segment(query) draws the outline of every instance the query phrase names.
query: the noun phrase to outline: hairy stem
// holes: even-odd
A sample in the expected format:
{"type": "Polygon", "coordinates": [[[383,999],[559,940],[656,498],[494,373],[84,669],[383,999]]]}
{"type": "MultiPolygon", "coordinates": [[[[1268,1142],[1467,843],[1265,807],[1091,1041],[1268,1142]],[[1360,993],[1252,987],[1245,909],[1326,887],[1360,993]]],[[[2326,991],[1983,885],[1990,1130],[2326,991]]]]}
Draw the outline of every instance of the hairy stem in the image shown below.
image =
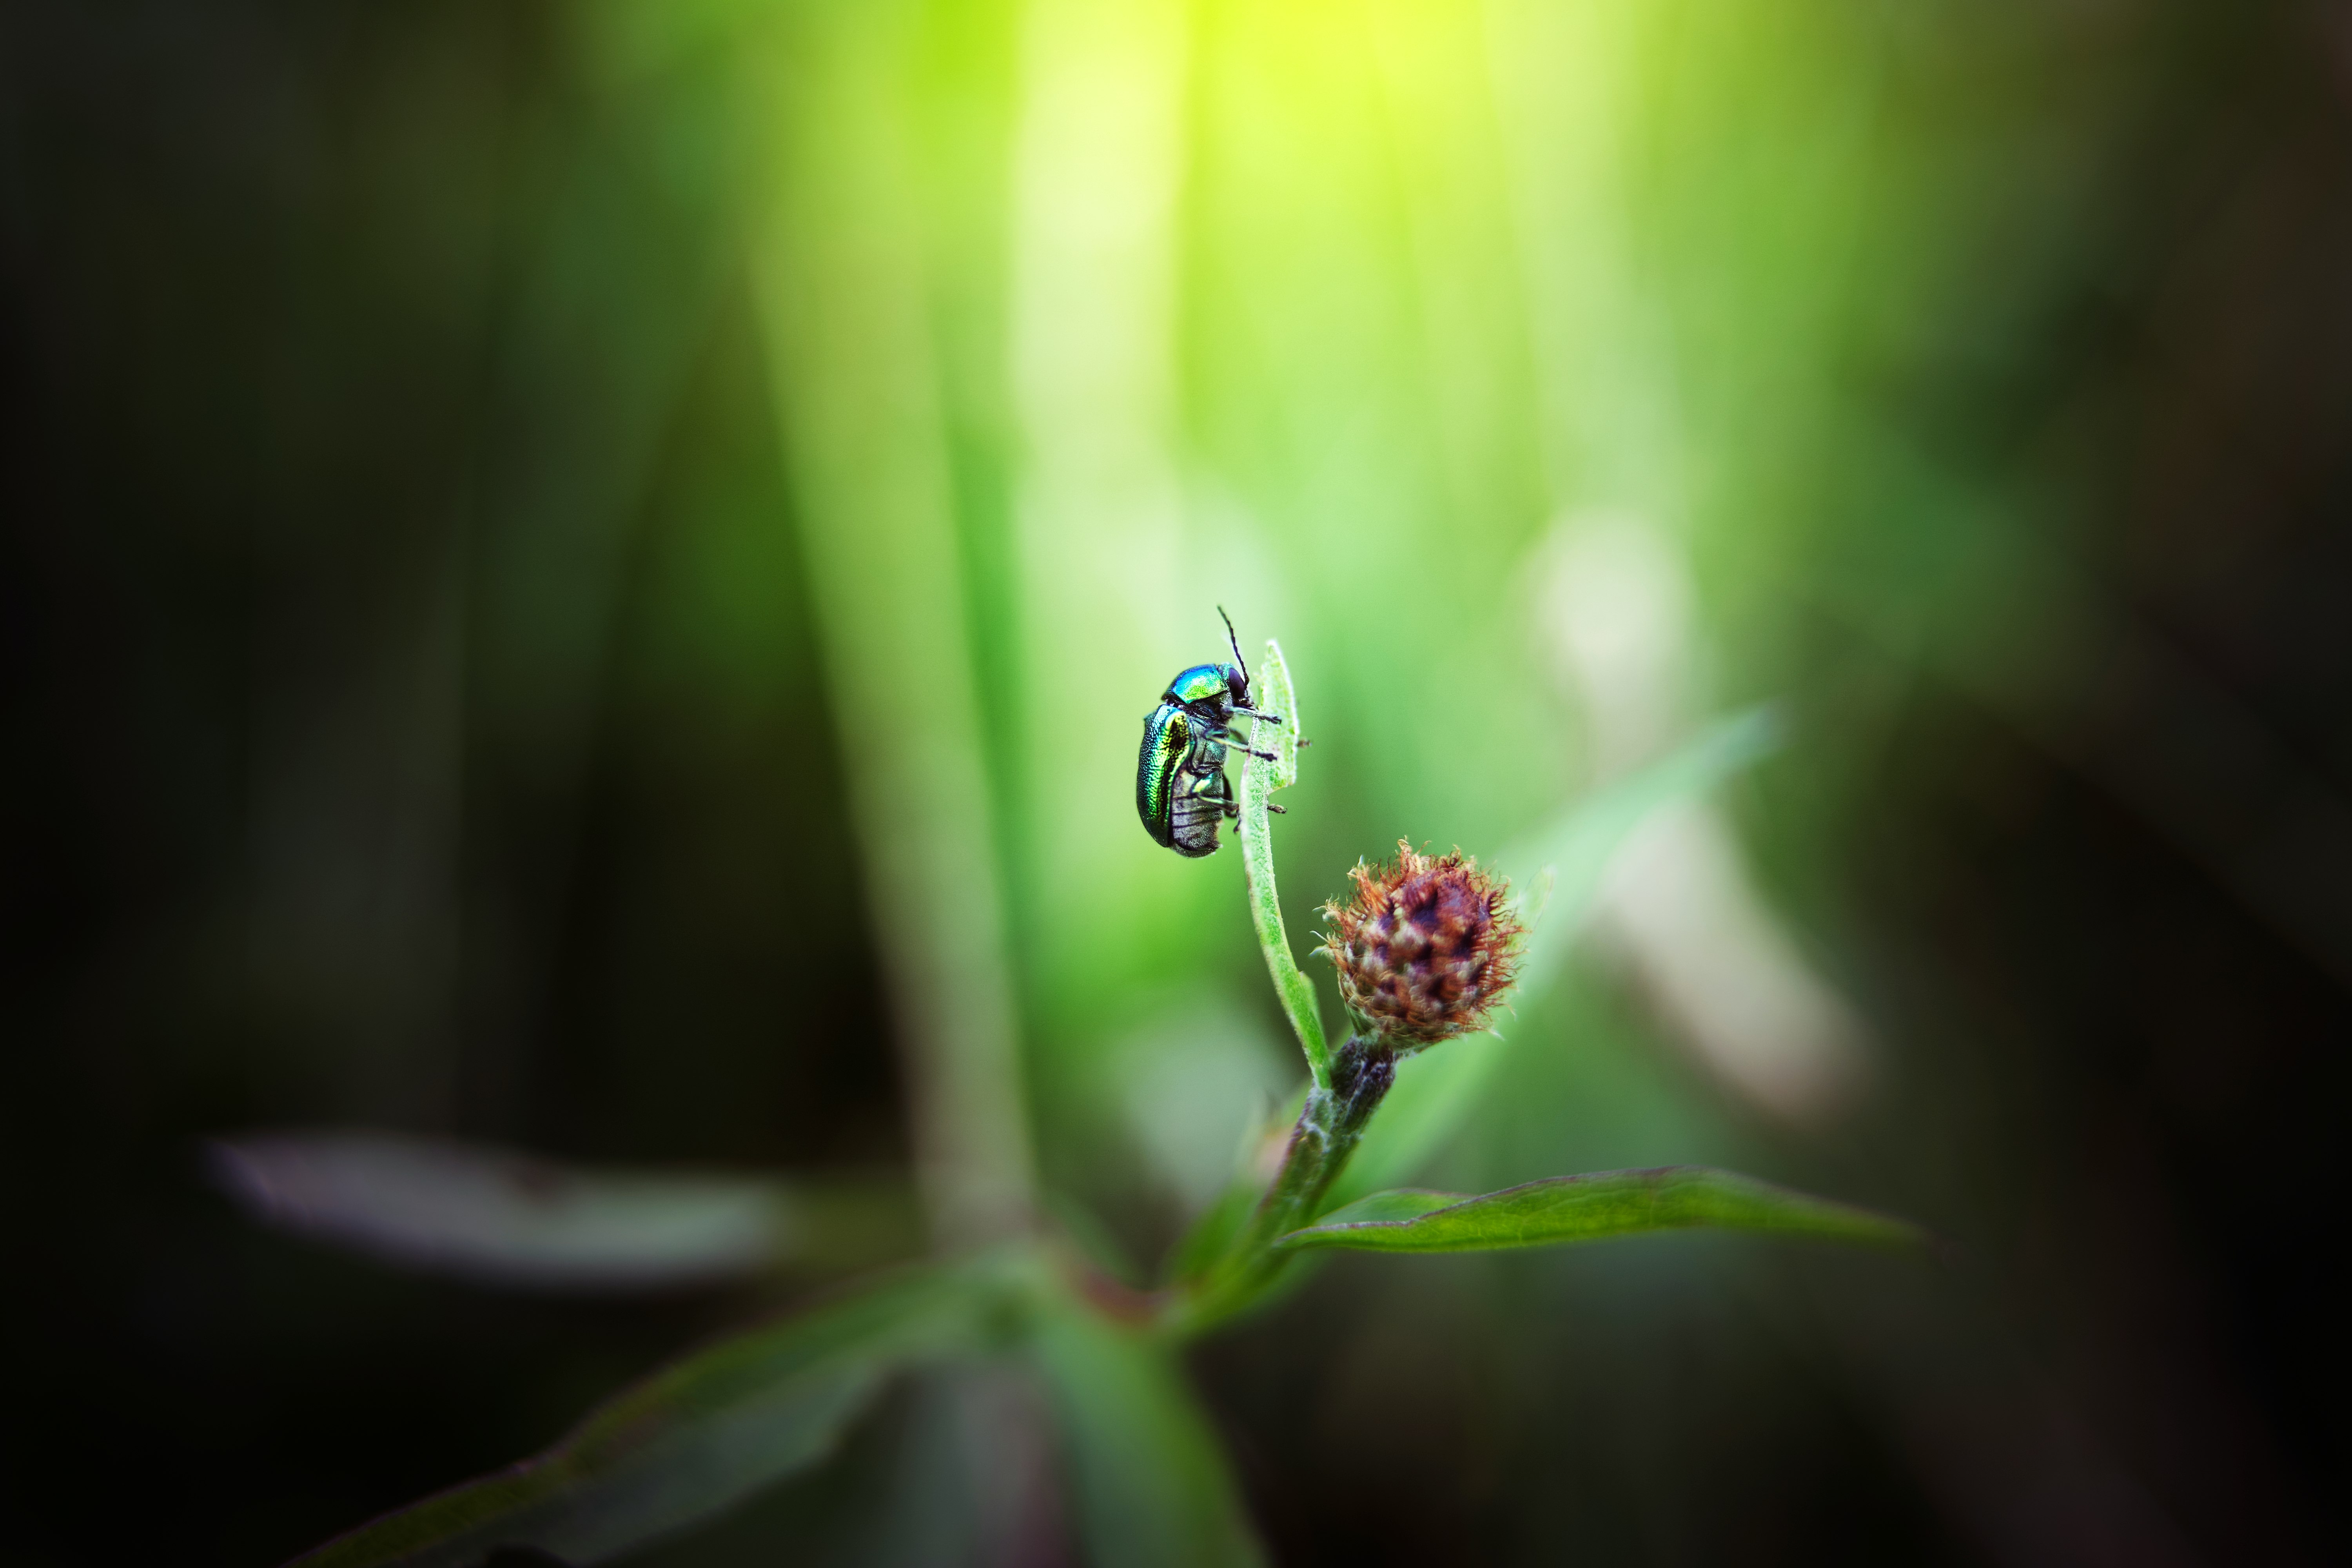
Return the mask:
{"type": "Polygon", "coordinates": [[[1297,965],[1287,943],[1276,882],[1268,810],[1271,794],[1296,782],[1298,726],[1296,697],[1278,644],[1270,639],[1255,677],[1253,695],[1259,709],[1282,721],[1255,725],[1253,748],[1272,757],[1245,757],[1242,776],[1239,826],[1252,920],[1275,987],[1304,1050],[1315,1094],[1329,1096],[1333,1086],[1332,1062],[1313,987],[1297,965]]]}

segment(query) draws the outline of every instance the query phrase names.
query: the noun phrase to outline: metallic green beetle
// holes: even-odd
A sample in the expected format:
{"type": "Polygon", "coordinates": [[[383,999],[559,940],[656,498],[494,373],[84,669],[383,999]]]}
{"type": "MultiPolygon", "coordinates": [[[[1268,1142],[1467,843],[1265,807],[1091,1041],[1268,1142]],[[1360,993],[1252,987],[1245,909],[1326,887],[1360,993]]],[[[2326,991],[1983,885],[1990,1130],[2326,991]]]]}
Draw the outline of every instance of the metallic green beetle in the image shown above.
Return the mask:
{"type": "MultiPolygon", "coordinates": [[[[1250,681],[1229,616],[1220,608],[1235,658],[1234,665],[1202,664],[1181,670],[1170,683],[1155,710],[1146,717],[1137,771],[1137,805],[1140,820],[1155,842],[1189,858],[1205,857],[1218,849],[1219,824],[1240,814],[1224,767],[1228,742],[1240,746],[1231,734],[1230,721],[1235,715],[1280,723],[1279,718],[1250,709],[1250,681]]],[[[1272,761],[1271,756],[1242,744],[1243,751],[1272,761]]]]}

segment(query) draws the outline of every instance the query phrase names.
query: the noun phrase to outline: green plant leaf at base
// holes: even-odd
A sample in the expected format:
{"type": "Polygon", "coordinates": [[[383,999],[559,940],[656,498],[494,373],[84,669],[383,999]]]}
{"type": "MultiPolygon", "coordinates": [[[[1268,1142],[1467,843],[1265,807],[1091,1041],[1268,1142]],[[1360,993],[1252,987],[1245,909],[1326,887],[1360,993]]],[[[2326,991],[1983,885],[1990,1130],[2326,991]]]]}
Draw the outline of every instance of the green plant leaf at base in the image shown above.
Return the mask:
{"type": "Polygon", "coordinates": [[[1218,1440],[1166,1341],[1119,1323],[1065,1293],[1041,1306],[1031,1347],[1047,1382],[1059,1422],[1087,1561],[1099,1568],[1236,1568],[1265,1563],[1218,1440]]]}
{"type": "Polygon", "coordinates": [[[1465,1194],[1421,1189],[1398,1189],[1373,1194],[1321,1217],[1316,1228],[1340,1224],[1360,1225],[1410,1220],[1466,1201],[1465,1194]]]}
{"type": "Polygon", "coordinates": [[[657,1373],[600,1407],[553,1447],[517,1465],[386,1515],[299,1558],[290,1568],[470,1568],[499,1547],[536,1548],[572,1565],[599,1563],[710,1515],[824,1458],[891,1373],[916,1362],[970,1352],[986,1345],[1008,1290],[1003,1268],[982,1258],[955,1269],[913,1272],[829,1306],[724,1340],[657,1373]]]}
{"type": "Polygon", "coordinates": [[[1858,1207],[1803,1194],[1748,1177],[1705,1167],[1678,1166],[1576,1175],[1535,1182],[1479,1196],[1411,1191],[1381,1192],[1327,1215],[1317,1224],[1277,1238],[1277,1249],[1338,1248],[1417,1253],[1478,1251],[1564,1244],[1664,1229],[1706,1227],[1772,1233],[1876,1246],[1912,1246],[1925,1242],[1924,1233],[1908,1223],[1858,1207]]]}

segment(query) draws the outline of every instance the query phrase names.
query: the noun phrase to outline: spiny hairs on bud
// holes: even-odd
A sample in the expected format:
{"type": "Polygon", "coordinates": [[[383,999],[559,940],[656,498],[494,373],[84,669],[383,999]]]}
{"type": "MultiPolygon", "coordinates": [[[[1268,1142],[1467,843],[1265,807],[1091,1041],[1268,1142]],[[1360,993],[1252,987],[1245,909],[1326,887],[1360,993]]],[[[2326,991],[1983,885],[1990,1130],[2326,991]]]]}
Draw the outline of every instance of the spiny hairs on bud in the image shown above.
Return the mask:
{"type": "Polygon", "coordinates": [[[1350,904],[1327,903],[1324,913],[1332,923],[1323,948],[1336,964],[1342,998],[1381,1042],[1407,1050],[1482,1028],[1516,978],[1521,928],[1501,883],[1458,851],[1439,858],[1423,855],[1401,839],[1396,859],[1388,865],[1354,868],[1355,897],[1350,904]]]}

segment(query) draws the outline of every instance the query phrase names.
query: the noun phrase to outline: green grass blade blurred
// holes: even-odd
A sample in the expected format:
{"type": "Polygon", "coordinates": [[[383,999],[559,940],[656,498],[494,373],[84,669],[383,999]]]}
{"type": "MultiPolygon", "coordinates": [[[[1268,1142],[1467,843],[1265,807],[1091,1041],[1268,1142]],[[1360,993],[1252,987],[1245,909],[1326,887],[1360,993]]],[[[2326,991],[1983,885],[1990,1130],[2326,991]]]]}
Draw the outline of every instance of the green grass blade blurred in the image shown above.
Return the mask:
{"type": "Polygon", "coordinates": [[[802,542],[875,921],[886,963],[887,995],[906,1062],[919,1175],[940,1240],[957,1246],[1016,1232],[1033,1217],[1033,1180],[994,799],[981,734],[990,711],[973,669],[972,594],[941,401],[941,365],[925,276],[925,172],[913,134],[923,39],[915,8],[887,5],[790,9],[765,67],[769,196],[752,256],[802,542]]]}
{"type": "Polygon", "coordinates": [[[1464,1252],[1556,1245],[1665,1229],[1705,1227],[1754,1231],[1879,1246],[1919,1245],[1926,1237],[1916,1226],[1871,1211],[1794,1192],[1732,1173],[1692,1166],[1592,1173],[1538,1181],[1481,1196],[1406,1192],[1379,1193],[1325,1216],[1321,1223],[1277,1239],[1278,1249],[1329,1247],[1392,1252],[1464,1252]]]}
{"type": "Polygon", "coordinates": [[[552,1448],[508,1468],[386,1515],[296,1560],[299,1568],[468,1568],[496,1546],[531,1546],[574,1564],[600,1563],[723,1510],[764,1487],[822,1460],[892,1373],[913,1363],[981,1348],[1004,1288],[1001,1274],[984,1260],[958,1269],[913,1272],[823,1309],[725,1339],[656,1374],[602,1406],[552,1448]]]}
{"type": "MultiPolygon", "coordinates": [[[[1612,858],[1643,820],[1659,808],[1697,795],[1774,749],[1779,727],[1770,709],[1757,708],[1724,720],[1677,752],[1579,801],[1497,858],[1496,864],[1523,893],[1547,867],[1556,878],[1550,895],[1529,936],[1514,1009],[1532,1002],[1564,963],[1612,858]]],[[[1348,1204],[1373,1190],[1411,1179],[1469,1114],[1508,1050],[1507,1041],[1473,1036],[1420,1054],[1401,1065],[1396,1082],[1350,1166],[1332,1190],[1333,1204],[1348,1204]]]]}
{"type": "Polygon", "coordinates": [[[1700,795],[1777,748],[1780,727],[1773,709],[1759,706],[1719,721],[1682,749],[1563,809],[1548,824],[1506,849],[1496,860],[1496,868],[1524,887],[1541,868],[1551,867],[1558,880],[1529,937],[1517,999],[1524,1001],[1546,984],[1572,944],[1614,855],[1641,824],[1659,808],[1700,795]]]}
{"type": "Polygon", "coordinates": [[[1044,1305],[1033,1349],[1046,1378],[1060,1423],[1086,1558],[1096,1568],[1213,1568],[1265,1562],[1228,1468],[1220,1442],[1187,1383],[1181,1366],[1166,1343],[1121,1326],[1084,1303],[1065,1298],[1044,1305]]]}

